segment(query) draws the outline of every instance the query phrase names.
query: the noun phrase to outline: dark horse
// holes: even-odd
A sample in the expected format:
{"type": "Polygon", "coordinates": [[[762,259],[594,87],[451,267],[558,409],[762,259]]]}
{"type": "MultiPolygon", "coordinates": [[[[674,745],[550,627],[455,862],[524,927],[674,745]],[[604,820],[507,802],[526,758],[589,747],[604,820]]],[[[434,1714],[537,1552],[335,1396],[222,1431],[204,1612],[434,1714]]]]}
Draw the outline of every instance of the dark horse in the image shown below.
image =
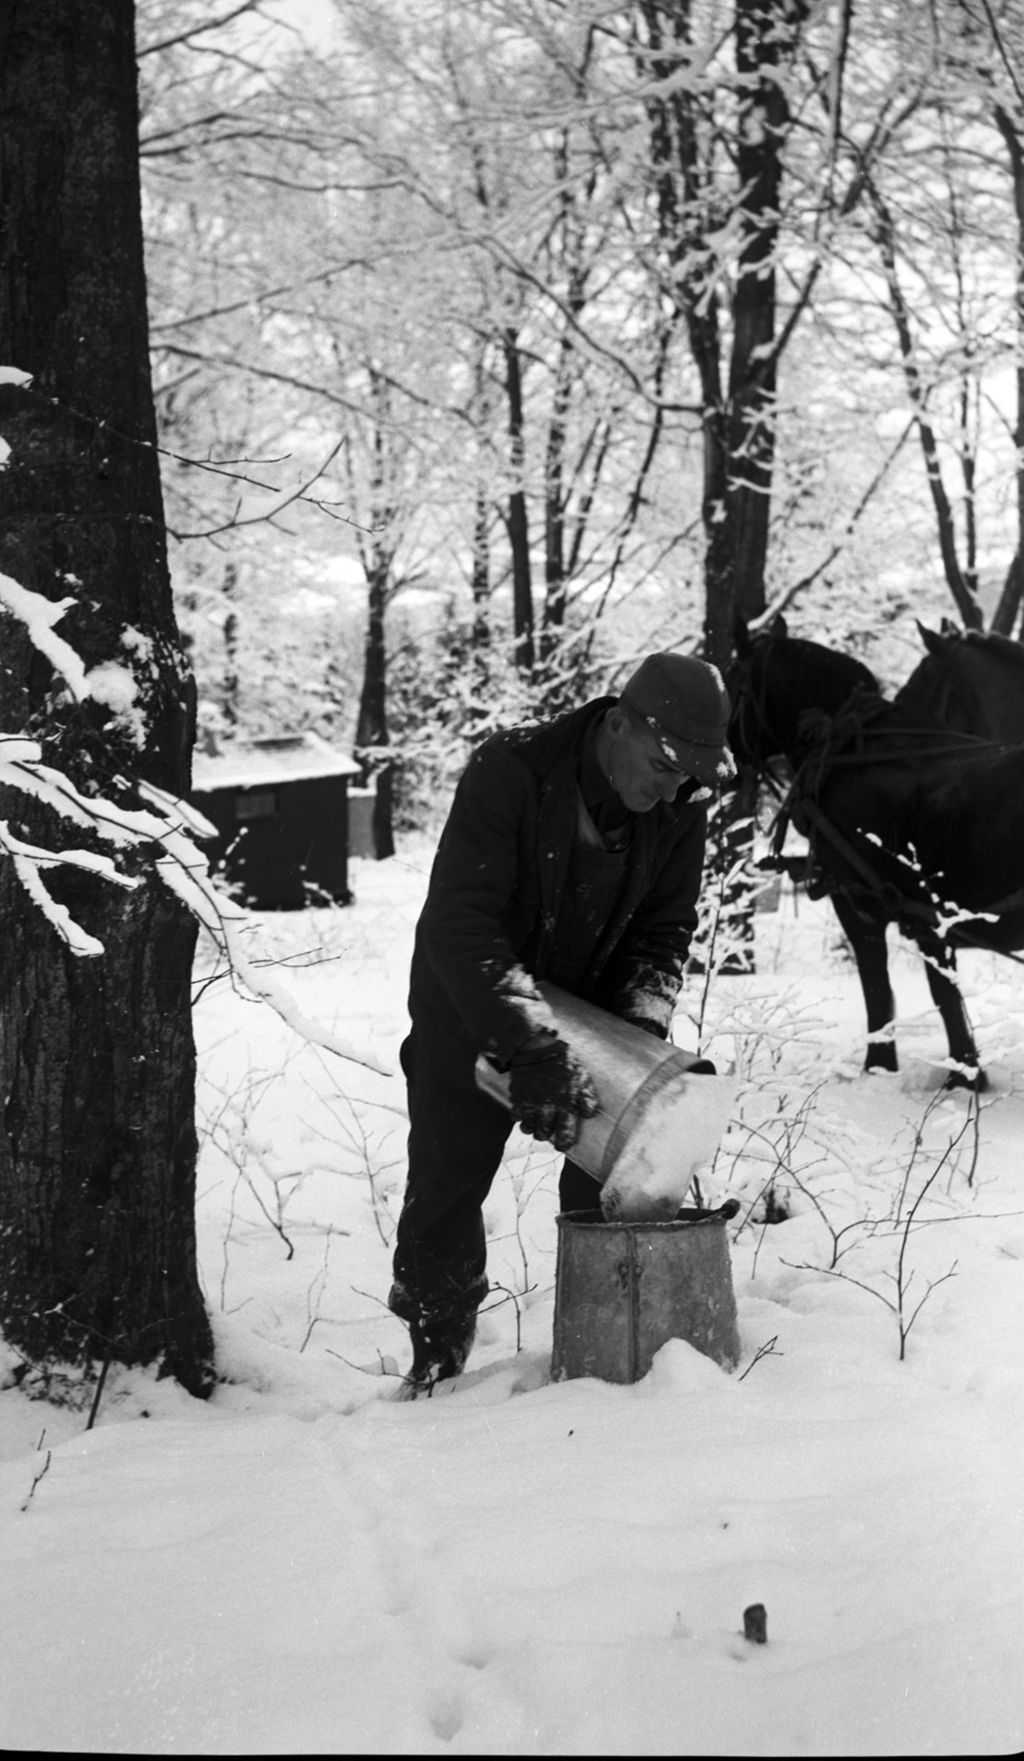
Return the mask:
{"type": "Polygon", "coordinates": [[[917,623],[927,653],[893,699],[925,719],[991,740],[1024,742],[1024,644],[991,632],[965,631],[946,619],[938,632],[917,623]]]}
{"type": "Polygon", "coordinates": [[[893,1002],[886,947],[886,927],[893,921],[921,950],[932,996],[947,1030],[950,1070],[946,1086],[985,1087],[976,1047],[956,979],[956,948],[981,946],[1003,952],[1024,947],[1024,746],[997,745],[927,722],[881,695],[871,673],[858,661],[806,640],[789,637],[782,618],[755,638],[741,625],[728,682],[733,702],[729,739],[740,766],[771,778],[773,757],[786,757],[795,772],[779,817],[807,838],[809,889],[828,895],[853,949],[865,998],[869,1036],[865,1069],[897,1069],[893,1002]]]}

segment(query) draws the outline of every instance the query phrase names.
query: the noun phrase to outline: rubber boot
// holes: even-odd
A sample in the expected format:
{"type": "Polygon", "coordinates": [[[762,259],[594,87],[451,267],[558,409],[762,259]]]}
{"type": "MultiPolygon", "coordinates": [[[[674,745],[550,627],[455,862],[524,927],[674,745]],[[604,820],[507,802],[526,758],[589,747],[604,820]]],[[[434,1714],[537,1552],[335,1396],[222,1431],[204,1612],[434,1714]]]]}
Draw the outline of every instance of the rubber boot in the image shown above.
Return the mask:
{"type": "Polygon", "coordinates": [[[477,1318],[474,1312],[469,1315],[430,1321],[426,1320],[410,1322],[410,1337],[413,1348],[413,1361],[399,1398],[411,1399],[430,1394],[439,1382],[455,1378],[462,1373],[475,1337],[477,1318]]]}

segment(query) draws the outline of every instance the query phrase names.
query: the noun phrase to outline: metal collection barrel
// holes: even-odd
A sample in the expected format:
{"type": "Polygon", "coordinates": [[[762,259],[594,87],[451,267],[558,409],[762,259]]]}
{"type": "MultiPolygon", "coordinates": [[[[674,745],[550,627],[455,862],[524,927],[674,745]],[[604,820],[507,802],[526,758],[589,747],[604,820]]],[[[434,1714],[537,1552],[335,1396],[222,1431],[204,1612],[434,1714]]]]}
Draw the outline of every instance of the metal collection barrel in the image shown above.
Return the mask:
{"type": "MultiPolygon", "coordinates": [[[[600,1099],[599,1112],[582,1123],[571,1159],[594,1177],[596,1209],[559,1215],[552,1373],[554,1379],[593,1376],[614,1382],[635,1382],[648,1372],[655,1352],[671,1338],[681,1338],[729,1370],[739,1361],[739,1338],[725,1223],[738,1207],[734,1200],[716,1211],[680,1209],[697,1169],[712,1158],[727,1126],[736,1085],[688,1054],[545,982],[539,985],[559,1031],[587,1067],[600,1099]]],[[[508,1078],[482,1057],[477,1062],[477,1084],[506,1106],[509,1101],[508,1078]]]]}
{"type": "Polygon", "coordinates": [[[683,1210],[670,1222],[609,1222],[600,1210],[565,1213],[557,1217],[558,1239],[552,1368],[553,1380],[592,1376],[616,1383],[635,1383],[647,1373],[655,1354],[670,1339],[681,1338],[728,1370],[737,1366],[740,1349],[726,1226],[735,1204],[716,1211],[683,1210]]]}

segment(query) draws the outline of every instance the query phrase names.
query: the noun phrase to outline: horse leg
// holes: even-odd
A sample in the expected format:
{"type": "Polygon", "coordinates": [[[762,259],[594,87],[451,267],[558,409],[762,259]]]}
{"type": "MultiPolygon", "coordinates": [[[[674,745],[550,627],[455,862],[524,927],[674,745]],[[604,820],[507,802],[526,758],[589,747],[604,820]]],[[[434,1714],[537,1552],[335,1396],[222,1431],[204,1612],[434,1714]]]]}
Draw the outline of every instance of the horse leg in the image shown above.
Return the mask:
{"type": "Polygon", "coordinates": [[[854,907],[845,894],[830,895],[839,922],[851,945],[858,971],[865,1003],[869,1036],[864,1067],[866,1071],[897,1071],[898,1061],[894,1032],[895,1006],[889,975],[886,936],[887,919],[883,916],[867,918],[854,907]]]}
{"type": "Polygon", "coordinates": [[[915,938],[925,962],[927,979],[933,1000],[941,1016],[947,1035],[950,1059],[954,1067],[950,1069],[943,1086],[947,1089],[964,1088],[983,1093],[987,1086],[987,1078],[980,1068],[978,1052],[956,975],[956,951],[937,937],[924,934],[915,938]]]}

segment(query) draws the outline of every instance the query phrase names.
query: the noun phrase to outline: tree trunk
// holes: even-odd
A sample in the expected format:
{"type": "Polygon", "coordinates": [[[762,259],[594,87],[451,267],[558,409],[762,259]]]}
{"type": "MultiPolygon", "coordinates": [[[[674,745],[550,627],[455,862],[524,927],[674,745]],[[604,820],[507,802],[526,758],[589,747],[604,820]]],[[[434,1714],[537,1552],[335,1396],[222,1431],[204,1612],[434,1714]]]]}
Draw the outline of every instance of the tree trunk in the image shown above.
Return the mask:
{"type": "Polygon", "coordinates": [[[240,685],[238,652],[239,648],[239,616],[237,605],[238,567],[232,562],[225,567],[222,591],[225,599],[226,609],[223,628],[224,642],[224,666],[222,680],[223,714],[225,723],[229,728],[237,729],[239,721],[239,707],[240,685]]]}
{"type": "MultiPolygon", "coordinates": [[[[733,305],[733,339],[729,379],[729,522],[733,559],[734,604],[729,609],[749,620],[763,612],[775,444],[776,342],[776,258],[782,181],[782,155],[791,119],[782,72],[793,57],[797,33],[807,11],[806,0],[736,0],[736,70],[741,86],[736,152],[742,219],[742,242],[733,305]]],[[[713,656],[721,665],[731,651],[733,621],[730,617],[729,649],[713,656]]]]}
{"type": "MultiPolygon", "coordinates": [[[[77,703],[18,623],[1,613],[0,728],[38,740],[46,763],[66,773],[83,793],[138,805],[124,778],[136,774],[179,796],[188,793],[195,698],[175,624],[168,570],[150,374],[138,174],[138,129],[132,0],[34,0],[0,8],[0,361],[34,375],[30,389],[0,388],[0,429],[12,452],[4,473],[0,570],[48,600],[75,599],[59,628],[89,668],[108,661],[132,676],[136,701],[125,715],[91,698],[77,703]]],[[[0,1098],[0,1325],[9,1344],[32,1363],[158,1362],[196,1395],[210,1390],[212,1342],[195,1263],[194,1049],[189,1001],[195,924],[157,878],[147,856],[128,858],[142,884],[130,894],[86,873],[47,884],[106,951],[93,959],[74,955],[19,884],[10,861],[0,861],[0,1098]]],[[[4,788],[0,813],[24,839],[51,848],[88,842],[36,801],[4,788]]]]}
{"type": "MultiPolygon", "coordinates": [[[[1017,551],[1010,563],[990,626],[991,632],[1012,637],[1024,593],[1024,574],[1021,567],[1021,552],[1017,551]]],[[[1018,640],[1024,639],[1024,630],[1018,629],[1018,640]]]]}
{"type": "Polygon", "coordinates": [[[927,480],[936,516],[938,541],[946,581],[965,627],[981,630],[983,617],[976,595],[959,563],[953,510],[946,491],[937,436],[927,413],[928,403],[925,385],[918,365],[911,327],[910,310],[900,283],[895,252],[895,230],[890,210],[877,189],[873,186],[869,190],[876,219],[875,234],[886,278],[890,308],[899,343],[908,395],[915,418],[924,458],[927,480]]]}
{"type": "Polygon", "coordinates": [[[516,665],[522,672],[531,673],[535,662],[534,620],[528,522],[523,476],[525,461],[525,422],[518,337],[513,329],[507,327],[503,334],[512,484],[508,500],[508,526],[512,563],[513,587],[513,627],[516,665]]]}
{"type": "Polygon", "coordinates": [[[717,174],[705,154],[715,132],[702,110],[710,101],[695,87],[689,0],[637,0],[647,44],[641,52],[642,72],[659,86],[647,99],[659,232],[671,269],[669,282],[687,326],[690,349],[700,381],[704,438],[703,518],[706,532],[704,654],[722,668],[730,661],[736,613],[752,620],[763,611],[774,458],[775,386],[777,364],[775,254],[777,248],[783,153],[790,120],[783,73],[794,56],[808,0],[735,0],[735,37],[739,100],[734,147],[739,187],[733,216],[741,241],[732,309],[732,336],[726,373],[718,300],[708,284],[708,265],[715,259],[711,238],[722,222],[713,197],[717,174]]]}
{"type": "MultiPolygon", "coordinates": [[[[1016,414],[1014,436],[1016,448],[1017,530],[1017,547],[992,628],[1001,633],[1010,634],[1020,606],[1024,576],[1021,560],[1024,553],[1024,135],[1009,112],[1001,104],[995,107],[995,119],[1008,151],[1013,188],[1016,223],[1016,241],[1015,307],[1018,354],[1016,374],[1016,414]]],[[[1017,633],[1024,640],[1024,626],[1017,633]]]]}
{"type": "Polygon", "coordinates": [[[376,859],[385,859],[395,854],[393,823],[393,766],[381,757],[381,750],[389,745],[387,713],[387,682],[385,620],[390,562],[382,555],[377,557],[369,572],[368,615],[363,681],[355,739],[355,757],[363,768],[363,786],[374,780],[375,800],[371,827],[376,859]]]}
{"type": "MultiPolygon", "coordinates": [[[[579,363],[574,340],[585,307],[587,276],[585,226],[574,209],[567,134],[562,133],[555,149],[555,172],[558,180],[561,250],[567,265],[567,284],[564,299],[566,322],[560,338],[554,367],[551,409],[545,453],[544,503],[545,517],[545,587],[541,639],[541,659],[550,659],[557,651],[565,626],[568,584],[566,561],[566,453],[568,420],[579,363]]],[[[583,197],[584,211],[594,191],[594,178],[591,174],[583,197]]]]}
{"type": "Polygon", "coordinates": [[[485,651],[490,645],[490,546],[488,501],[485,487],[478,483],[475,496],[471,577],[471,590],[473,610],[472,634],[474,651],[485,651]]]}
{"type": "Polygon", "coordinates": [[[363,679],[355,737],[355,757],[362,767],[362,785],[375,781],[375,795],[371,826],[375,857],[379,860],[395,855],[393,824],[393,766],[380,755],[388,745],[386,619],[394,555],[394,510],[389,487],[389,451],[386,437],[390,420],[388,384],[376,368],[369,370],[376,416],[372,439],[371,500],[371,539],[360,551],[368,585],[368,610],[363,679]]]}
{"type": "MultiPolygon", "coordinates": [[[[705,533],[703,653],[724,671],[731,659],[737,612],[749,620],[763,612],[773,476],[777,348],[775,271],[784,145],[791,120],[782,73],[793,59],[808,0],[736,0],[734,20],[738,102],[734,147],[739,188],[732,216],[741,241],[731,313],[732,335],[727,358],[718,297],[708,282],[708,266],[714,262],[712,235],[722,222],[713,197],[716,176],[706,145],[714,135],[695,73],[690,0],[637,0],[646,42],[641,54],[641,69],[658,87],[647,99],[659,234],[672,273],[667,281],[686,324],[690,350],[700,382],[704,446],[702,512],[705,533]]],[[[736,861],[750,851],[756,789],[743,780],[716,812],[708,869],[732,877],[723,883],[730,938],[729,968],[746,970],[752,963],[753,916],[748,879],[736,861]]]]}

